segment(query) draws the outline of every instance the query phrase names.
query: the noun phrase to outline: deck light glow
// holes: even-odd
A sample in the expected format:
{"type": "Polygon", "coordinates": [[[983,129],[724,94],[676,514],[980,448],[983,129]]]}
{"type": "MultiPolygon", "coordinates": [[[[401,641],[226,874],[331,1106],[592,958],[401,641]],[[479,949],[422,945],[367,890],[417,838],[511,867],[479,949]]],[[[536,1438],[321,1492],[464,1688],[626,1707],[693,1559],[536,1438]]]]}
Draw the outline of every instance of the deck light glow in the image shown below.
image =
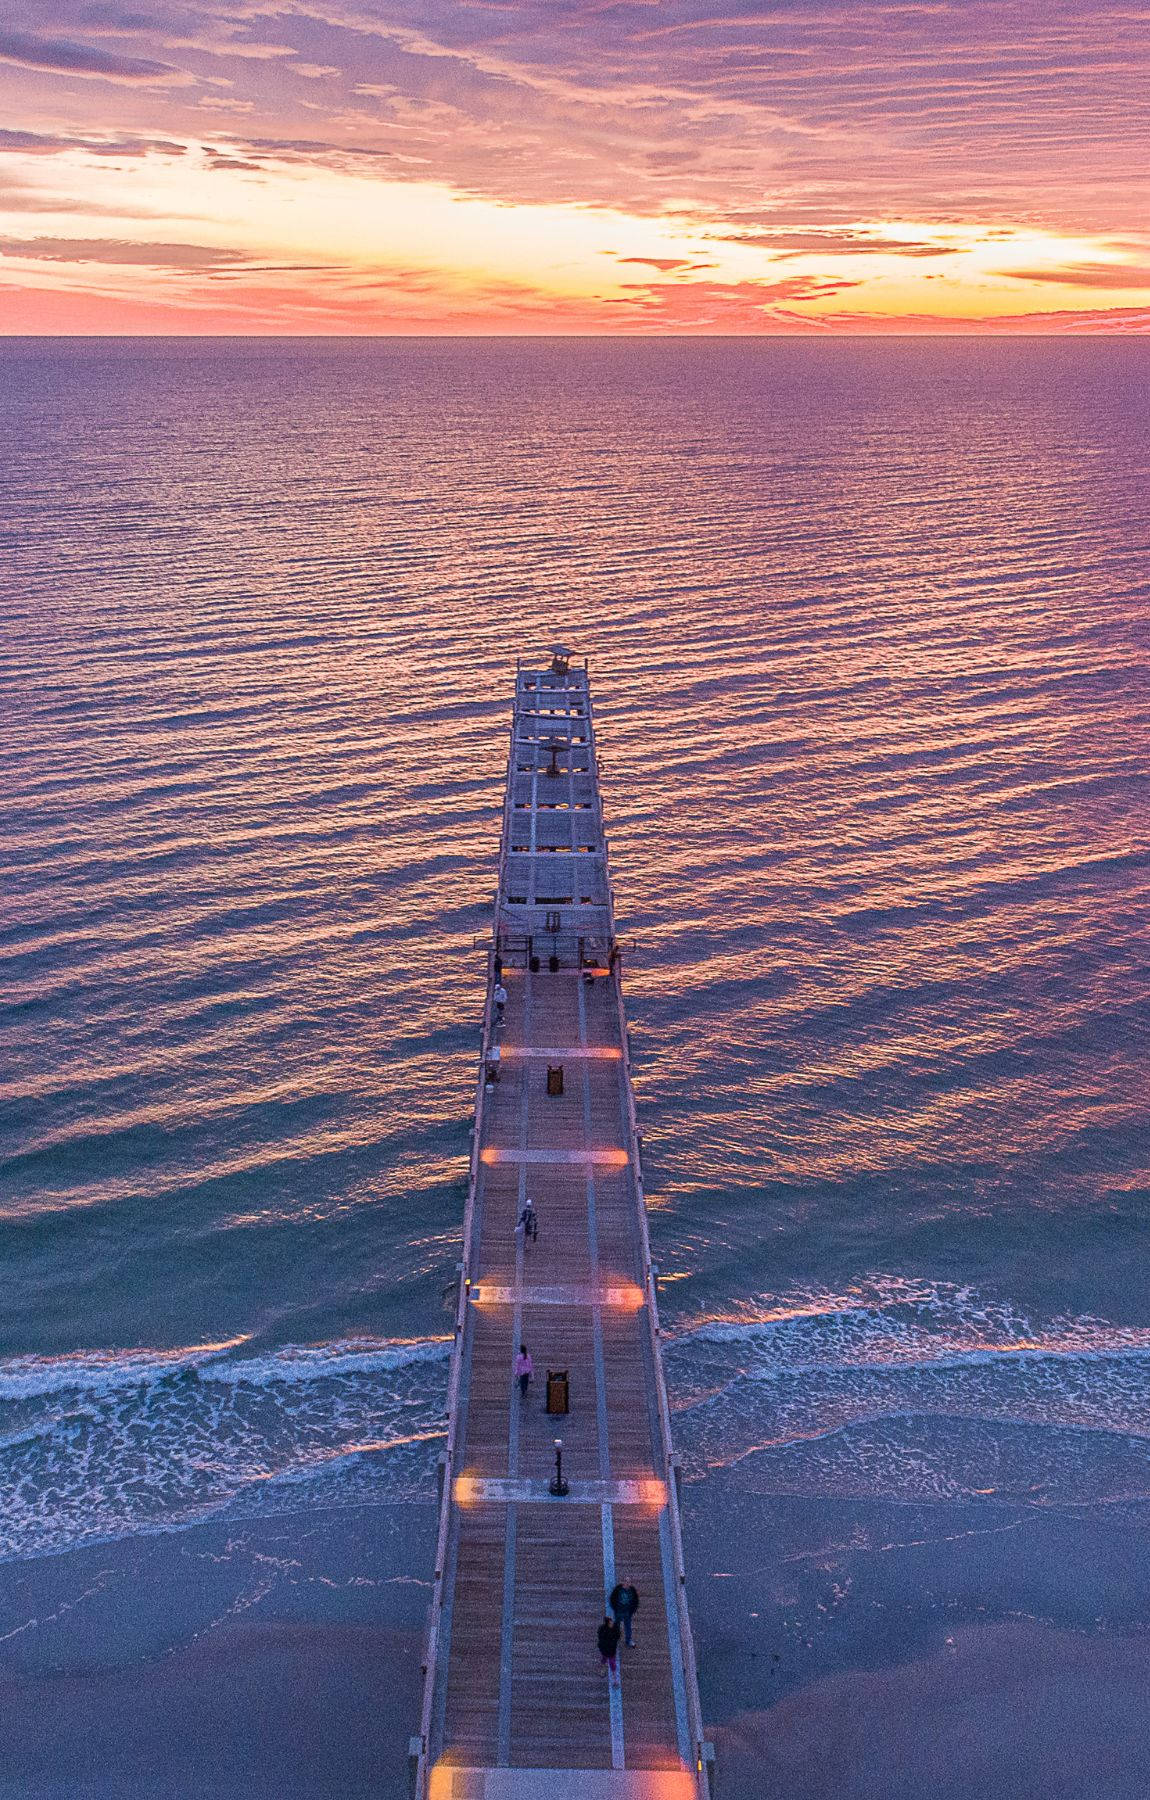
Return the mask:
{"type": "Polygon", "coordinates": [[[478,1307],[505,1307],[521,1304],[529,1306],[599,1307],[622,1313],[636,1312],[642,1308],[645,1300],[644,1292],[638,1284],[628,1281],[609,1281],[596,1288],[586,1284],[517,1287],[512,1280],[484,1280],[467,1291],[471,1304],[478,1307]]]}
{"type": "MultiPolygon", "coordinates": [[[[628,1766],[625,1791],[628,1800],[699,1800],[697,1777],[690,1769],[638,1769],[628,1766]]],[[[534,1800],[556,1786],[556,1770],[535,1768],[502,1768],[498,1773],[498,1793],[501,1800],[534,1800]]],[[[472,1768],[465,1748],[455,1752],[456,1760],[441,1759],[430,1771],[429,1800],[454,1800],[459,1794],[485,1791],[467,1785],[472,1768]]],[[[599,1797],[609,1790],[593,1783],[594,1771],[589,1771],[587,1788],[563,1784],[563,1793],[589,1792],[599,1797]]]]}
{"type": "Polygon", "coordinates": [[[668,1489],[665,1481],[654,1477],[641,1479],[638,1484],[641,1494],[641,1505],[655,1511],[662,1510],[668,1503],[668,1489]]]}
{"type": "Polygon", "coordinates": [[[506,1147],[486,1146],[480,1153],[479,1160],[487,1166],[533,1164],[542,1169],[553,1165],[557,1167],[599,1166],[613,1168],[624,1168],[631,1161],[628,1152],[620,1148],[605,1147],[587,1151],[549,1150],[542,1149],[523,1152],[506,1147]]]}

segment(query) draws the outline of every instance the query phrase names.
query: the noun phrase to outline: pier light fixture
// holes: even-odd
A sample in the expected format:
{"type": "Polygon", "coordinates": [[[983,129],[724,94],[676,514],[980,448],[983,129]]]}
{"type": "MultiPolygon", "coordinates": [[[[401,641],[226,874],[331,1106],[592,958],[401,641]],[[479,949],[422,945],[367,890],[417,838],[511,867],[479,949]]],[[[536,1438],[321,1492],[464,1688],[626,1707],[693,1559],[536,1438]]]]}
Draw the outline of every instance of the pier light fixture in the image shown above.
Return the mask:
{"type": "Polygon", "coordinates": [[[458,1507],[465,1508],[477,1504],[480,1491],[479,1479],[472,1474],[464,1473],[455,1478],[452,1488],[453,1499],[458,1507]]]}
{"type": "Polygon", "coordinates": [[[666,1482],[656,1477],[647,1477],[639,1480],[637,1484],[639,1491],[641,1505],[656,1512],[660,1511],[668,1504],[668,1487],[666,1482]]]}
{"type": "Polygon", "coordinates": [[[569,1492],[569,1485],[564,1478],[562,1468],[562,1456],[563,1440],[558,1437],[554,1439],[555,1457],[555,1473],[550,1484],[550,1492],[554,1497],[566,1497],[569,1492]]]}
{"type": "Polygon", "coordinates": [[[601,1303],[617,1311],[628,1313],[640,1311],[646,1301],[644,1291],[636,1282],[614,1282],[603,1290],[601,1303]]]}
{"type": "Polygon", "coordinates": [[[563,1148],[547,1151],[536,1151],[521,1152],[510,1146],[488,1146],[482,1148],[478,1160],[487,1167],[525,1162],[567,1164],[588,1164],[610,1169],[623,1169],[631,1160],[627,1151],[621,1148],[602,1147],[589,1150],[572,1151],[563,1148]]]}

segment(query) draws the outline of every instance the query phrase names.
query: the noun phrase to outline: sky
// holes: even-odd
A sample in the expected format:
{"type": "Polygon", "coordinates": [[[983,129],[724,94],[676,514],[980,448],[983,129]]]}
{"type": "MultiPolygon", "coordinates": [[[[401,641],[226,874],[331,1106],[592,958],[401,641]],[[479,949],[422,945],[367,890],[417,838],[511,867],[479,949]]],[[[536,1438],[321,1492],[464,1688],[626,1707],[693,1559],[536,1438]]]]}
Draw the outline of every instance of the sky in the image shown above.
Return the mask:
{"type": "Polygon", "coordinates": [[[364,0],[159,0],[138,10],[96,0],[11,0],[0,13],[0,333],[618,333],[1146,332],[1150,327],[1150,0],[1119,3],[760,0],[364,0]]]}

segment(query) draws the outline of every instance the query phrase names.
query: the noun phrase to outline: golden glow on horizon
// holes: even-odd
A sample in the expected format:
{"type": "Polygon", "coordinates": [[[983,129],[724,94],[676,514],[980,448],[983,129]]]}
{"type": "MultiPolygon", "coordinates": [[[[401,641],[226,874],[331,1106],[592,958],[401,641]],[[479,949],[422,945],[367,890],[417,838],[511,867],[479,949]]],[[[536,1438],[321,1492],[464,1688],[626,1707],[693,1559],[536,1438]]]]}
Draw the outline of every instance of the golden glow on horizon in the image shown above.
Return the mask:
{"type": "Polygon", "coordinates": [[[669,22],[643,1],[590,9],[575,32],[533,4],[411,9],[223,8],[171,0],[108,26],[90,6],[63,0],[0,43],[0,329],[354,334],[863,332],[908,330],[1150,329],[1150,241],[1143,177],[1144,20],[1128,9],[1111,10],[1103,36],[1029,0],[1016,9],[850,6],[732,17],[689,3],[669,22]]]}
{"type": "Polygon", "coordinates": [[[946,321],[1007,318],[1056,306],[1068,315],[1097,306],[1099,289],[1121,289],[1126,302],[1150,296],[1150,287],[1125,286],[1142,272],[1113,241],[1013,226],[945,225],[906,219],[865,220],[850,231],[867,249],[771,249],[770,241],[742,242],[732,230],[681,210],[644,218],[606,207],[499,203],[428,182],[401,182],[329,167],[272,161],[260,172],[209,166],[192,148],[183,156],[146,155],[127,174],[114,160],[73,151],[56,159],[53,180],[71,187],[76,209],[63,210],[33,156],[8,158],[21,185],[20,207],[3,215],[0,287],[9,302],[22,286],[95,303],[154,305],[160,330],[170,309],[185,311],[200,329],[231,320],[230,329],[258,329],[272,313],[284,329],[387,330],[396,319],[406,329],[771,329],[772,320],[857,322],[905,316],[946,321]]]}

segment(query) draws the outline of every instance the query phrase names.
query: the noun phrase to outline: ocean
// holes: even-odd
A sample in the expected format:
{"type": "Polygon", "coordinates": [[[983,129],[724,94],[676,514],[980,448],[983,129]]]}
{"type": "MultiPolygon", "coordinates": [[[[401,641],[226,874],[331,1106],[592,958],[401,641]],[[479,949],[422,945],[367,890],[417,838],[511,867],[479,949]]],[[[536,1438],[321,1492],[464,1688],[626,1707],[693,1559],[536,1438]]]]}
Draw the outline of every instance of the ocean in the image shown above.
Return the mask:
{"type": "MultiPolygon", "coordinates": [[[[1147,1001],[1150,996],[1150,346],[1142,339],[742,340],[7,340],[0,343],[0,818],[0,1675],[16,1698],[70,1663],[93,1567],[317,1522],[389,1520],[390,1572],[339,1577],[400,1593],[411,1634],[425,1596],[484,972],[514,665],[562,639],[590,664],[684,1507],[702,1682],[736,1794],[766,1792],[746,1770],[812,1706],[912,1667],[1025,1630],[1008,1662],[1073,1645],[1077,1673],[1145,1652],[1150,1494],[1147,1001]]],[[[244,1617],[299,1618],[300,1588],[284,1555],[244,1617]]],[[[85,1668],[144,1654],[109,1612],[85,1668]]],[[[48,1748],[34,1792],[81,1792],[48,1748]]],[[[397,1718],[378,1754],[402,1759],[415,1718],[397,1718]]],[[[1073,1790],[1125,1794],[1121,1763],[1073,1790]]],[[[176,1606],[164,1655],[194,1635],[176,1606]]]]}

